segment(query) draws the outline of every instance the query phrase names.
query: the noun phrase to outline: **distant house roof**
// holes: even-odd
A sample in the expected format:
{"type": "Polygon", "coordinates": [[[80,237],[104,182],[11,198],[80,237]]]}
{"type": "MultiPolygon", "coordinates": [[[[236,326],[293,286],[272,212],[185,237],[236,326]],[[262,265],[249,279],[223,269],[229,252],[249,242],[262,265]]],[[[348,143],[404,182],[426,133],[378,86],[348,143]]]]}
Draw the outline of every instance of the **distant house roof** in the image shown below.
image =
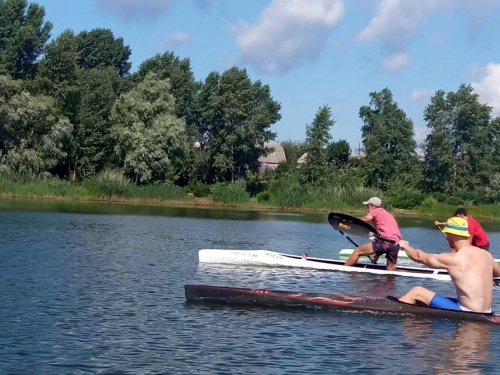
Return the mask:
{"type": "Polygon", "coordinates": [[[307,163],[307,157],[308,153],[304,153],[297,161],[298,164],[303,164],[307,163]]]}
{"type": "Polygon", "coordinates": [[[362,154],[353,154],[349,155],[349,158],[352,159],[360,159],[364,158],[364,155],[362,154]]]}
{"type": "Polygon", "coordinates": [[[260,164],[259,171],[262,173],[267,170],[275,170],[280,162],[286,162],[286,156],[283,148],[280,144],[274,143],[265,143],[263,147],[271,148],[275,151],[269,153],[267,156],[261,156],[258,160],[260,164]]]}
{"type": "Polygon", "coordinates": [[[263,145],[267,148],[271,148],[275,150],[266,156],[262,156],[257,160],[261,163],[274,164],[278,164],[286,161],[286,156],[283,148],[280,144],[276,143],[266,143],[263,145]]]}

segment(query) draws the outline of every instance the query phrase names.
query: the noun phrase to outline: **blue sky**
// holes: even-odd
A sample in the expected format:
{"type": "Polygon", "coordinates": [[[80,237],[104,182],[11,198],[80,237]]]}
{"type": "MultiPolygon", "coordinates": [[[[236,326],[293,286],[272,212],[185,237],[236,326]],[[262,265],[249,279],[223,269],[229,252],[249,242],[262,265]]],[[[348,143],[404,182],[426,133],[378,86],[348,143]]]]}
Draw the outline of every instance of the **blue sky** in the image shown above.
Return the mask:
{"type": "Polygon", "coordinates": [[[395,100],[413,122],[417,142],[421,142],[427,133],[422,114],[435,90],[456,91],[462,83],[472,84],[481,101],[492,106],[494,115],[500,115],[500,50],[498,42],[500,18],[500,0],[210,0],[39,0],[34,2],[45,7],[47,20],[53,23],[53,39],[67,29],[77,32],[99,28],[110,28],[116,37],[122,37],[132,51],[132,72],[145,60],[168,50],[181,58],[189,58],[196,80],[204,80],[211,71],[223,72],[233,66],[246,68],[252,81],[260,80],[270,86],[273,98],[281,103],[282,120],[271,127],[277,134],[277,141],[301,141],[305,139],[306,125],[311,123],[320,106],[329,105],[336,122],[331,131],[334,140],[346,139],[354,151],[360,143],[362,121],[358,118],[359,107],[369,104],[369,93],[388,87],[392,92],[395,100]]]}

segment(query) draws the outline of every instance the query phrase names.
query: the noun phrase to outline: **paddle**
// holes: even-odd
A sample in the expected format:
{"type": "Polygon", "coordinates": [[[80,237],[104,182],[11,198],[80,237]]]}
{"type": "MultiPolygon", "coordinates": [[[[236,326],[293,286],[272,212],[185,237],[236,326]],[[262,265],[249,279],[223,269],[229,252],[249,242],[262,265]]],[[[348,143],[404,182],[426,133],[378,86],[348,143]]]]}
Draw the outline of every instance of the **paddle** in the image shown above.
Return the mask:
{"type": "Polygon", "coordinates": [[[328,216],[328,223],[332,226],[334,230],[341,232],[346,232],[360,237],[367,238],[372,240],[375,238],[394,244],[396,241],[384,238],[378,232],[374,227],[360,219],[352,216],[340,213],[335,213],[331,212],[328,216]]]}
{"type": "Polygon", "coordinates": [[[444,233],[442,228],[440,227],[442,226],[436,225],[439,229],[445,238],[447,238],[446,234],[444,233]]]}
{"type": "MultiPolygon", "coordinates": [[[[359,247],[359,245],[342,231],[335,227],[330,220],[330,214],[328,219],[329,221],[329,222],[335,230],[336,229],[340,233],[346,237],[346,239],[350,241],[355,247],[359,247]]],[[[376,260],[375,262],[369,255],[367,256],[371,263],[372,263],[376,264],[376,260]]]]}

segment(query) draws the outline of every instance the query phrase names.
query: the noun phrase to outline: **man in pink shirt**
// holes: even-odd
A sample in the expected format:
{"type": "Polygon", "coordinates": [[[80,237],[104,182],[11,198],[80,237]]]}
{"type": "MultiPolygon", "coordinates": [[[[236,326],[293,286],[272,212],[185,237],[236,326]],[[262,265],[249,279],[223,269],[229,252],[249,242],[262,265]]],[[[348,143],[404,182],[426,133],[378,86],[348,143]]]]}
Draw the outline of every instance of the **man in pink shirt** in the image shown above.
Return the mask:
{"type": "MultiPolygon", "coordinates": [[[[366,222],[372,221],[375,229],[379,232],[380,236],[397,242],[402,239],[398,225],[394,217],[382,207],[382,201],[377,197],[372,197],[367,201],[362,203],[367,205],[367,214],[360,219],[366,222]]],[[[381,254],[386,254],[387,261],[386,266],[386,270],[396,270],[397,257],[399,249],[399,245],[376,239],[374,241],[367,243],[355,248],[349,259],[345,263],[346,266],[353,266],[358,260],[360,256],[375,255],[375,262],[381,254]]]]}
{"type": "MultiPolygon", "coordinates": [[[[454,212],[454,217],[458,217],[466,219],[468,223],[468,230],[470,234],[470,243],[474,246],[489,251],[490,244],[488,236],[486,232],[482,227],[478,221],[472,217],[467,215],[467,212],[465,208],[459,208],[454,212]]],[[[435,225],[440,226],[446,225],[446,223],[442,222],[435,221],[435,225]]]]}

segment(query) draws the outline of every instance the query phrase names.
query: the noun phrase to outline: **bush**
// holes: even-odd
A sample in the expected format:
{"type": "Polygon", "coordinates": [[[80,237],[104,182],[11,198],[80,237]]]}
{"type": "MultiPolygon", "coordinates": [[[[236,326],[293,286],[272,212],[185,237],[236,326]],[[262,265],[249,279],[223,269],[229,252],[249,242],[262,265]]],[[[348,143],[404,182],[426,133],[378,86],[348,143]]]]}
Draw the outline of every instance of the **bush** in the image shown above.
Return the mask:
{"type": "Polygon", "coordinates": [[[246,190],[249,192],[250,196],[256,196],[260,193],[266,190],[269,186],[269,182],[273,177],[273,176],[277,174],[273,171],[265,171],[264,173],[252,172],[248,171],[245,178],[246,184],[246,190]]]}
{"type": "Polygon", "coordinates": [[[99,197],[105,197],[110,198],[114,196],[119,197],[124,197],[127,187],[130,183],[130,180],[123,176],[123,172],[119,170],[106,170],[86,180],[83,185],[93,194],[99,197]]]}
{"type": "Polygon", "coordinates": [[[302,207],[305,203],[307,199],[307,189],[297,181],[293,179],[283,179],[277,180],[271,182],[269,190],[271,203],[280,207],[302,207]]]}
{"type": "Polygon", "coordinates": [[[191,193],[192,193],[194,197],[207,197],[210,193],[210,186],[209,186],[198,181],[194,181],[189,183],[190,184],[184,187],[184,188],[186,192],[191,193]]]}
{"type": "Polygon", "coordinates": [[[448,205],[457,206],[462,206],[466,204],[465,200],[459,197],[453,196],[449,196],[445,198],[444,203],[448,205]]]}
{"type": "Polygon", "coordinates": [[[455,195],[465,201],[467,205],[481,205],[490,204],[494,203],[494,199],[488,196],[486,192],[484,191],[462,191],[458,193],[455,195]]]}
{"type": "Polygon", "coordinates": [[[425,198],[421,204],[422,207],[433,207],[437,205],[438,204],[438,200],[432,196],[427,196],[429,197],[425,198]]]}
{"type": "Polygon", "coordinates": [[[226,205],[236,205],[237,207],[241,204],[249,201],[250,197],[246,190],[246,185],[244,180],[238,180],[233,183],[217,183],[211,186],[212,200],[216,202],[222,203],[226,205]]]}
{"type": "Polygon", "coordinates": [[[86,192],[84,188],[74,185],[69,181],[60,179],[55,177],[48,177],[40,176],[36,178],[25,179],[18,176],[0,174],[0,192],[5,194],[8,193],[17,196],[29,196],[52,197],[66,197],[73,198],[79,196],[86,196],[86,192]]]}
{"type": "Polygon", "coordinates": [[[415,208],[422,204],[426,197],[424,193],[414,189],[407,189],[400,192],[392,198],[392,206],[395,208],[406,209],[410,210],[415,208]]]}
{"type": "Polygon", "coordinates": [[[269,191],[266,190],[258,194],[257,195],[256,197],[258,202],[269,202],[270,199],[270,195],[269,191]]]}
{"type": "Polygon", "coordinates": [[[139,186],[134,184],[131,184],[127,187],[125,196],[128,198],[142,199],[163,200],[184,200],[188,198],[184,190],[180,187],[171,183],[165,183],[163,184],[143,185],[139,186]]]}

